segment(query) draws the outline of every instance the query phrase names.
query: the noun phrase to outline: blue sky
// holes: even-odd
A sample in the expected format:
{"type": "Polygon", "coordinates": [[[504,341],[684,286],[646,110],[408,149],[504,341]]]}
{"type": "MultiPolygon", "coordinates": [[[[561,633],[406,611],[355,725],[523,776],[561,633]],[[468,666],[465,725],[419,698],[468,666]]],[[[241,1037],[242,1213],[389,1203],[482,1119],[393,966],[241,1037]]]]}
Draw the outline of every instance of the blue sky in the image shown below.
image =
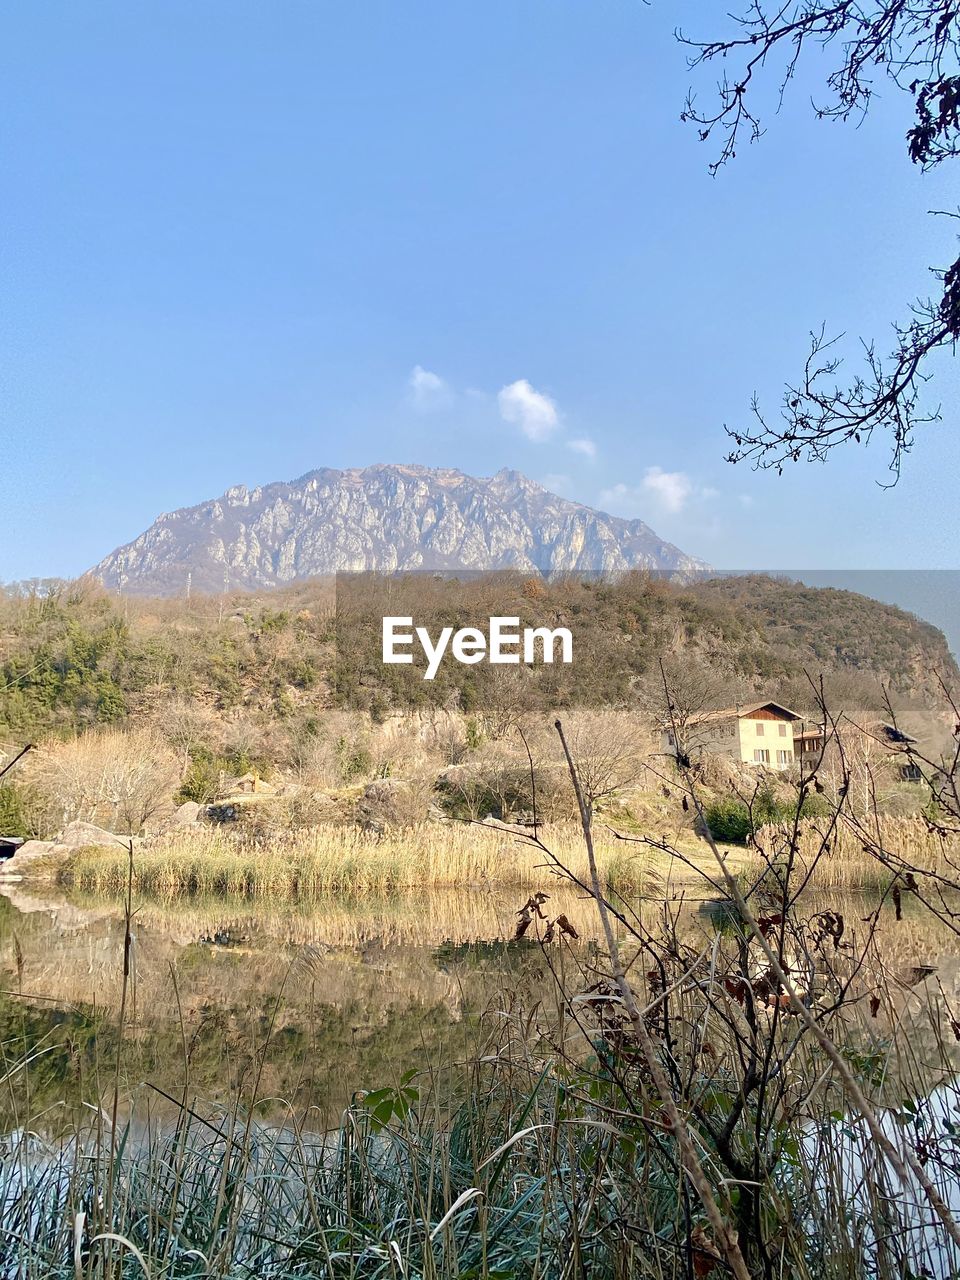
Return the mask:
{"type": "MultiPolygon", "coordinates": [[[[588,504],[644,518],[661,534],[717,566],[956,567],[957,377],[947,357],[931,397],[944,403],[944,422],[922,433],[897,490],[881,491],[887,459],[883,443],[777,477],[726,465],[722,423],[743,421],[753,390],[772,407],[818,323],[887,341],[888,325],[927,284],[927,267],[956,257],[954,225],[925,211],[951,206],[950,174],[918,175],[903,152],[910,104],[888,89],[859,129],[816,122],[809,108],[816,67],[797,82],[765,138],[714,180],[706,173],[711,154],[678,119],[688,84],[708,97],[713,75],[691,75],[673,33],[679,5],[575,0],[336,4],[321,0],[22,3],[0,2],[0,579],[80,572],[166,511],[218,494],[230,485],[292,478],[312,468],[407,460],[485,474],[510,465],[588,504]]],[[[681,6],[687,30],[717,32],[718,7],[698,1],[681,6]]]]}

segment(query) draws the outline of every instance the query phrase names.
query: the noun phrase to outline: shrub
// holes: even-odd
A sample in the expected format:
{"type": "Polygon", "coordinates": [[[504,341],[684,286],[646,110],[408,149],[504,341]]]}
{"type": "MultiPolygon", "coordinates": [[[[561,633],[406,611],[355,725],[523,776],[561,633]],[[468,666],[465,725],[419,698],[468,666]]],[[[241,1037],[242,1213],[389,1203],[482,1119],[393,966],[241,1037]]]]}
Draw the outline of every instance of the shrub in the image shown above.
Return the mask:
{"type": "Polygon", "coordinates": [[[43,833],[43,800],[34,789],[27,786],[18,786],[11,784],[0,784],[0,835],[10,837],[28,839],[39,838],[43,833]]]}
{"type": "MultiPolygon", "coordinates": [[[[796,801],[779,799],[771,787],[767,785],[760,789],[749,807],[742,799],[731,797],[721,798],[705,809],[707,824],[714,839],[730,843],[746,843],[755,832],[767,824],[792,823],[797,815],[796,801]]],[[[799,811],[801,818],[821,817],[830,813],[830,806],[823,797],[812,794],[805,797],[799,811]]]]}
{"type": "Polygon", "coordinates": [[[389,827],[402,828],[411,828],[423,823],[427,818],[434,794],[433,779],[421,777],[407,780],[397,779],[377,779],[368,784],[357,806],[356,819],[359,825],[369,830],[382,831],[389,827]]]}
{"type": "Polygon", "coordinates": [[[800,809],[800,816],[804,818],[827,817],[832,813],[831,804],[822,796],[815,794],[808,794],[804,799],[800,809]]]}
{"type": "Polygon", "coordinates": [[[373,758],[367,745],[362,741],[341,736],[336,742],[335,753],[343,780],[348,783],[370,775],[373,765],[373,758]]]}
{"type": "Polygon", "coordinates": [[[449,816],[464,820],[481,820],[489,816],[505,821],[529,820],[534,814],[534,788],[537,818],[542,821],[555,821],[576,816],[575,801],[564,771],[548,762],[535,761],[532,778],[529,760],[518,753],[505,750],[501,744],[489,743],[469,761],[446,769],[440,776],[437,787],[442,807],[449,816]]]}
{"type": "Polygon", "coordinates": [[[239,746],[218,753],[202,745],[189,748],[189,763],[175,798],[178,805],[187,801],[194,801],[200,804],[209,804],[221,793],[225,780],[232,780],[252,771],[262,775],[269,773],[269,766],[258,756],[251,756],[245,747],[239,746]]]}
{"type": "Polygon", "coordinates": [[[753,827],[748,807],[743,801],[730,797],[719,799],[705,809],[705,815],[709,829],[714,839],[728,843],[745,843],[752,833],[753,827]]]}
{"type": "Polygon", "coordinates": [[[147,729],[132,732],[110,731],[89,732],[72,741],[53,744],[37,755],[36,788],[65,822],[79,819],[97,824],[119,832],[135,834],[170,810],[174,793],[181,778],[181,762],[162,739],[147,729]]]}
{"type": "Polygon", "coordinates": [[[219,788],[220,770],[217,757],[205,747],[193,747],[189,753],[190,761],[175,799],[178,804],[193,801],[202,805],[210,803],[216,796],[219,788]]]}

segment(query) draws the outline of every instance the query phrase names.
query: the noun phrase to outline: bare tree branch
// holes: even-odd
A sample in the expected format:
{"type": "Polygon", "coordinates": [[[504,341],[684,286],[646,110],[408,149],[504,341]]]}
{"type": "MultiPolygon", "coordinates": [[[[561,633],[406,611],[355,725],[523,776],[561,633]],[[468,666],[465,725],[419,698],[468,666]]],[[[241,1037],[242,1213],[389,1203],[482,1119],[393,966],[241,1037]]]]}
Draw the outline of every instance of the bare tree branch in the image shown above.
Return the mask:
{"type": "MultiPolygon", "coordinates": [[[[882,78],[913,97],[916,123],[905,133],[909,158],[925,172],[956,156],[960,147],[960,10],[949,0],[796,0],[771,7],[753,0],[743,14],[733,18],[737,32],[725,40],[695,41],[678,31],[678,39],[691,49],[690,67],[724,64],[713,109],[701,110],[691,92],[680,118],[697,126],[702,142],[721,138],[719,153],[709,167],[713,174],[735,157],[741,141],[756,142],[765,133],[753,91],[767,72],[777,75],[778,106],[806,52],[838,51],[825,79],[827,98],[813,107],[818,117],[845,120],[866,114],[882,78]]],[[[803,376],[785,389],[777,419],[765,416],[755,396],[752,405],[755,426],[726,430],[734,445],[727,461],[750,461],[756,468],[781,471],[787,461],[824,461],[833,449],[845,443],[868,444],[876,432],[890,439],[892,484],[898,480],[904,455],[910,450],[916,428],[939,418],[939,409],[924,407],[920,396],[929,377],[928,358],[939,350],[953,351],[960,332],[960,261],[932,272],[942,288],[939,297],[916,300],[910,321],[894,324],[894,341],[888,357],[879,356],[874,341],[863,341],[863,368],[847,383],[833,380],[842,363],[837,338],[825,339],[825,327],[814,333],[803,376]]]]}

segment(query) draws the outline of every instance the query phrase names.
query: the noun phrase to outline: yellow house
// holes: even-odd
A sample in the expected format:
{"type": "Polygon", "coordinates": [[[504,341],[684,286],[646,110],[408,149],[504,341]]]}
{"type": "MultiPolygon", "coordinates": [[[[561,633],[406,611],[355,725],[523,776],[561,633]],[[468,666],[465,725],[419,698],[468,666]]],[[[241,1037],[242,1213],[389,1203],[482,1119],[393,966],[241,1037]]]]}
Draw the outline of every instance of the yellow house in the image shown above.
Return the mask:
{"type": "Polygon", "coordinates": [[[724,755],[738,762],[775,770],[787,769],[795,763],[793,726],[802,719],[797,713],[773,701],[764,701],[746,705],[726,708],[689,717],[681,727],[663,726],[661,736],[661,749],[666,754],[677,756],[677,734],[680,739],[680,748],[692,757],[704,753],[724,755]]]}

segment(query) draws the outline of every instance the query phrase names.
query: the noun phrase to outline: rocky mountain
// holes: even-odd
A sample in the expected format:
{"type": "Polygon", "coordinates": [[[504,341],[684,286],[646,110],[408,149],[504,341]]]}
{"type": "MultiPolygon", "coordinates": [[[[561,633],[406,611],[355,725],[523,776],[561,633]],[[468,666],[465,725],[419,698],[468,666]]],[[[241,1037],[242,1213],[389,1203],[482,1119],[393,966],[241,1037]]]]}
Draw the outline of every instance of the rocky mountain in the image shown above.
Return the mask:
{"type": "Polygon", "coordinates": [[[193,590],[256,589],[343,570],[494,569],[614,571],[629,568],[689,570],[705,566],[658,537],[644,522],[614,517],[558,496],[515,471],[504,469],[489,478],[474,478],[456,470],[407,465],[377,465],[361,469],[313,471],[294,481],[253,488],[234,486],[217,499],[161,516],[137,539],[107,556],[93,571],[108,587],[140,594],[180,594],[190,583],[193,590]]]}

